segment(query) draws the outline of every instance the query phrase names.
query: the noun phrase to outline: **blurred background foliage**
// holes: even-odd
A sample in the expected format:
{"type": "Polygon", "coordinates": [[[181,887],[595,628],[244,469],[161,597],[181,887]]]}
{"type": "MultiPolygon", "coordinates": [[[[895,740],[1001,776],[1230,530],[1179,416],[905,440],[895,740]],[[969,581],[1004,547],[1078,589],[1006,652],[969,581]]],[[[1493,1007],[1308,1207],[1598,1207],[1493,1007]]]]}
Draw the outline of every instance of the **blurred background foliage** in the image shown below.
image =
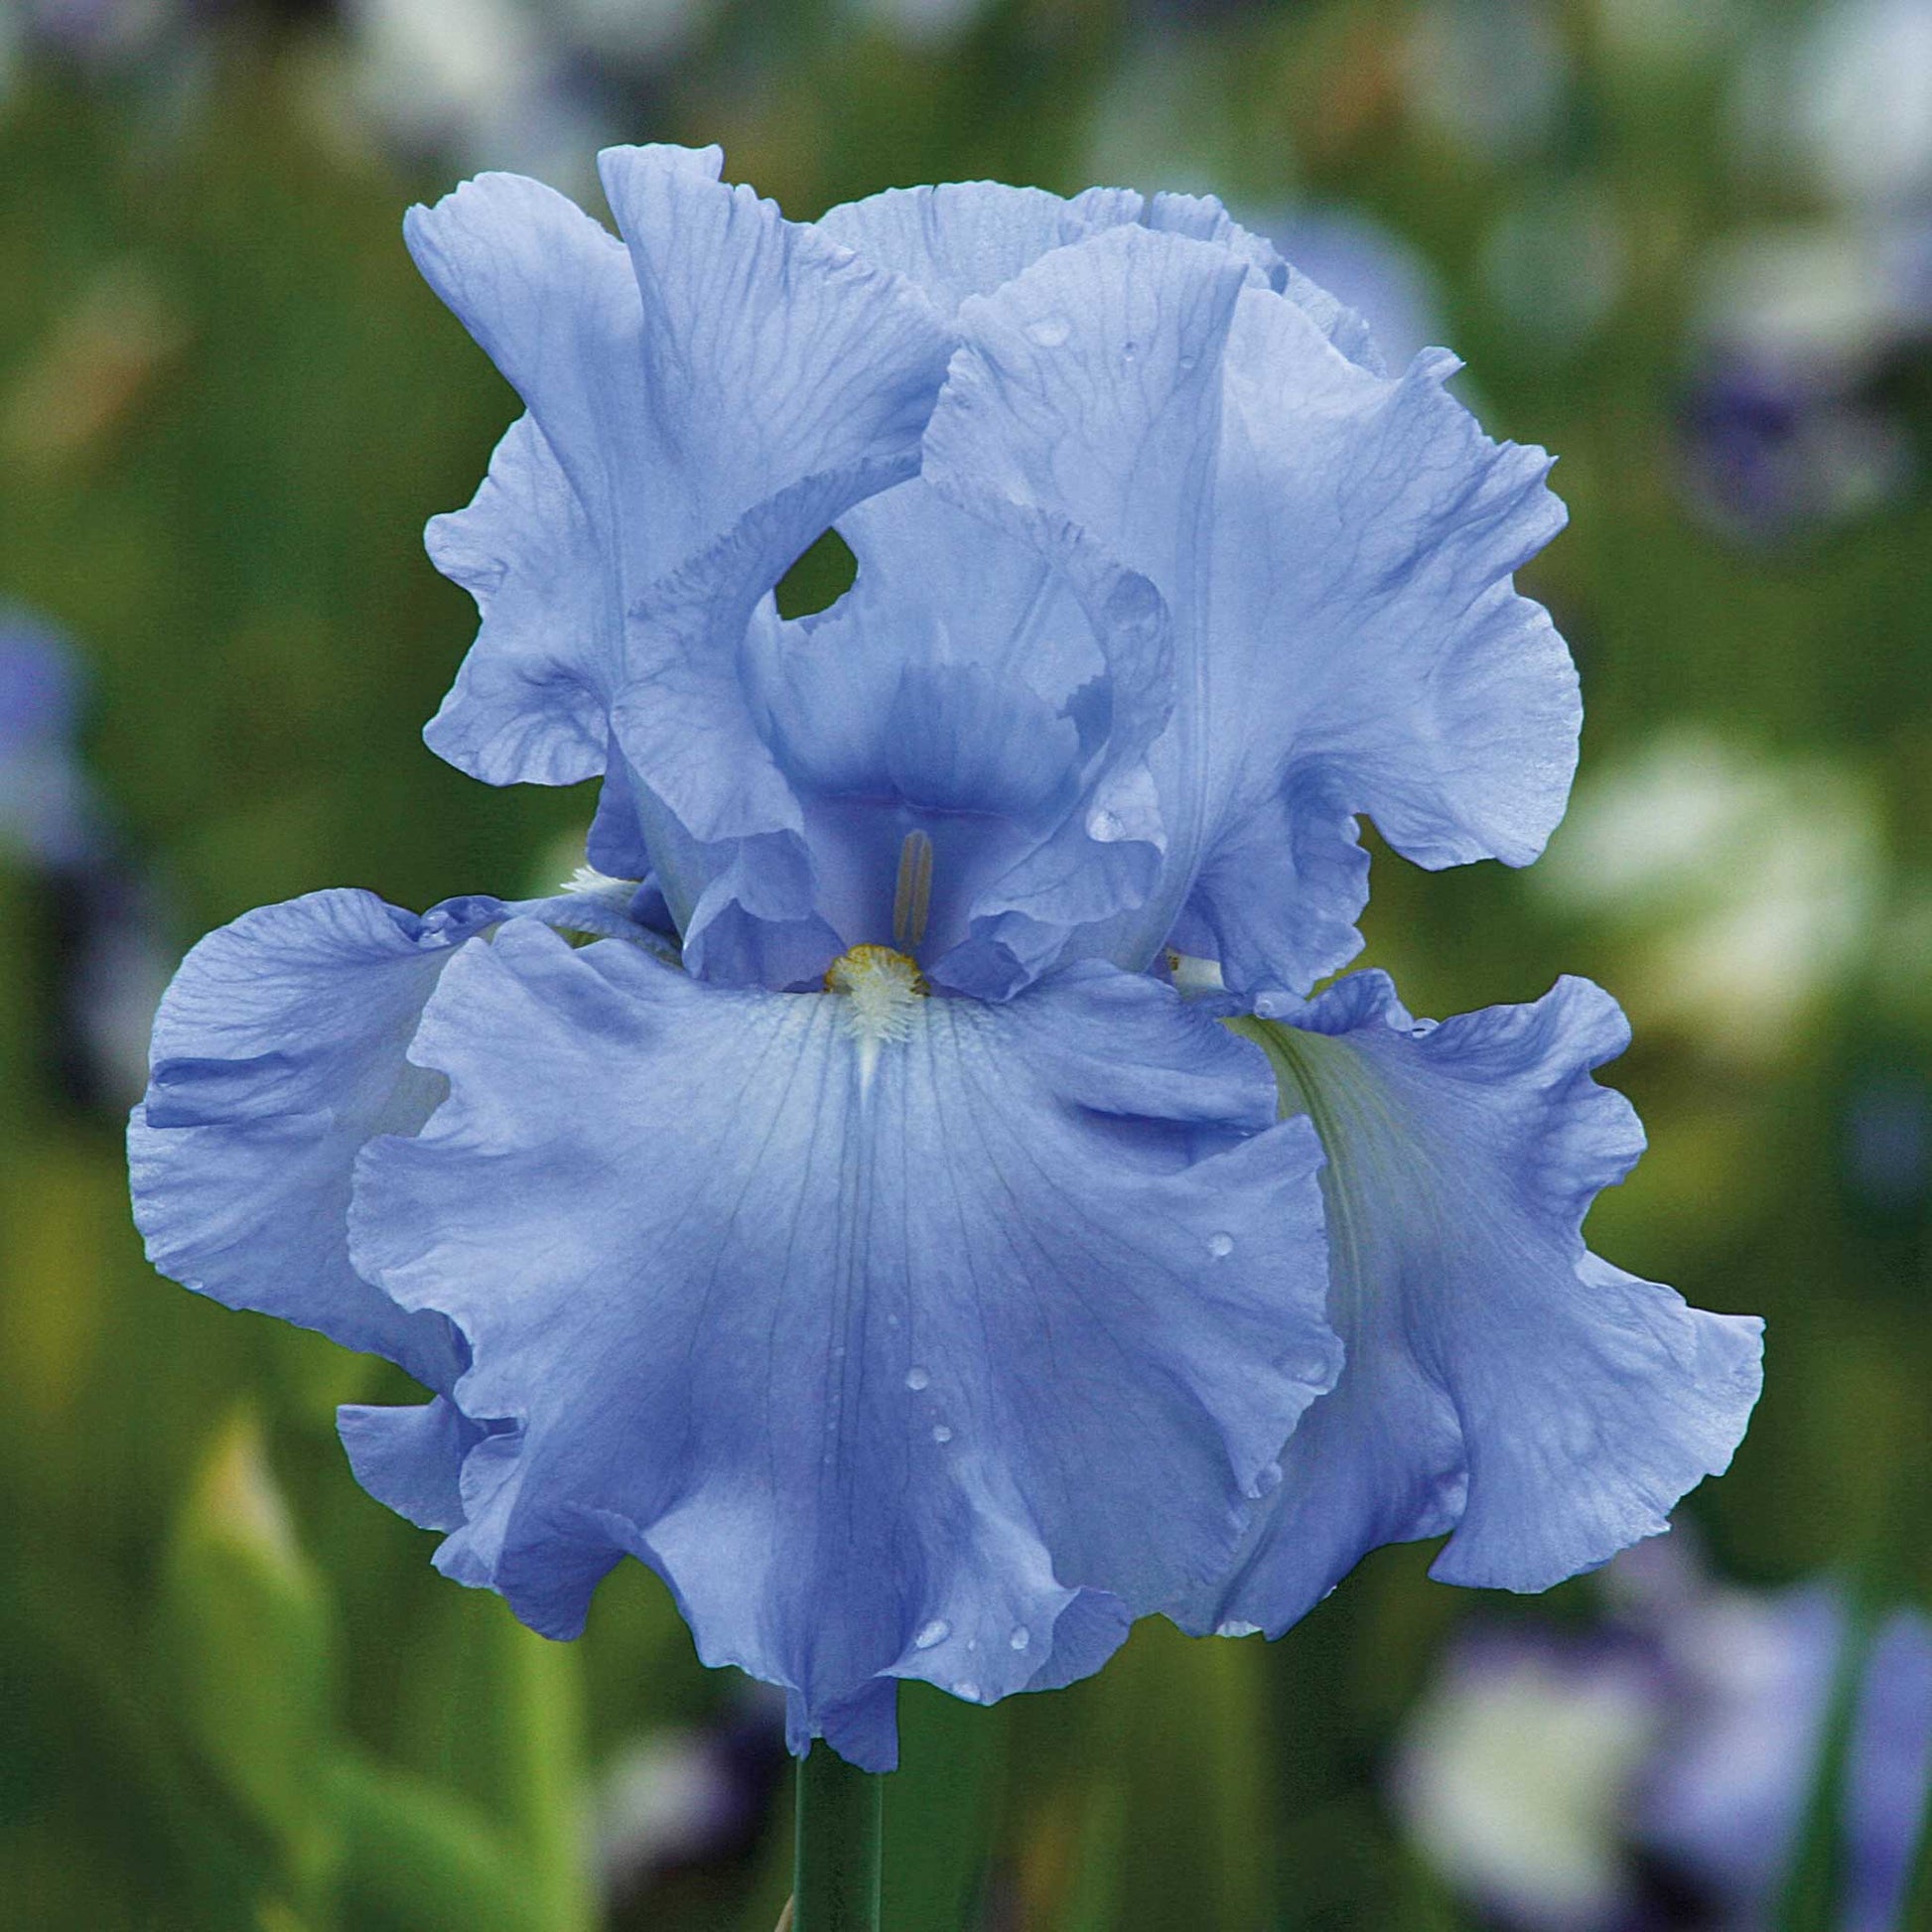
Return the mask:
{"type": "MultiPolygon", "coordinates": [[[[1212,190],[1373,320],[1395,358],[1440,340],[1467,357],[1461,391],[1492,431],[1552,447],[1575,523],[1528,575],[1577,649],[1589,713],[1577,803],[1541,867],[1427,876],[1379,856],[1369,948],[1421,1014],[1537,997],[1560,970],[1595,976],[1631,1011],[1637,1043],[1610,1075],[1640,1106],[1653,1151],[1591,1221],[1595,1246],[1707,1306],[1769,1317],[1768,1391],[1732,1472],[1685,1504],[1681,1574],[1584,1580],[1528,1604],[1429,1585],[1426,1546],[1383,1552],[1282,1643],[1189,1640],[1148,1624],[1098,1680],[984,1712],[906,1688],[907,1766],[889,1787],[889,1922],[898,1932],[1283,1932],[1351,1927],[1849,1925],[1861,1828],[1839,1831],[1854,1694],[1923,1742],[1932,1691],[1865,1639],[1928,1589],[1932,1014],[1932,10],[1921,0],[349,0],[275,8],[173,0],[10,0],[0,25],[0,1345],[13,1407],[0,1457],[0,1895],[20,1926],[327,1932],[770,1928],[785,1894],[785,1775],[771,1706],[752,1686],[699,1668],[665,1592],[633,1564],[607,1583],[583,1642],[553,1647],[428,1570],[429,1543],[354,1487],[333,1437],[337,1403],[407,1394],[388,1368],[155,1279],[128,1224],[119,1137],[155,993],[191,940],[255,903],[350,882],[403,903],[541,889],[580,859],[588,794],[488,791],[438,763],[417,739],[474,629],[471,606],[421,555],[422,522],[469,497],[515,400],[412,272],[397,232],[402,207],[483,165],[524,168],[595,201],[591,156],[605,140],[723,141],[729,168],[801,217],[894,183],[960,178],[1212,190]],[[1678,1641],[1715,1602],[1756,1641],[1798,1600],[1838,1606],[1809,1679],[1813,1721],[1778,1746],[1783,1821],[1717,1813],[1763,1870],[1745,1899],[1644,1822],[1661,1739],[1693,1753],[1718,1704],[1678,1641]],[[1481,1738],[1453,1715],[1471,1641],[1547,1660],[1474,1699],[1481,1738]],[[1576,1690],[1616,1643],[1646,1660],[1647,1705],[1576,1690]]],[[[1904,1749],[1892,1840],[1907,1843],[1924,1753],[1904,1749]]],[[[793,609],[837,590],[829,552],[793,573],[793,609]]]]}

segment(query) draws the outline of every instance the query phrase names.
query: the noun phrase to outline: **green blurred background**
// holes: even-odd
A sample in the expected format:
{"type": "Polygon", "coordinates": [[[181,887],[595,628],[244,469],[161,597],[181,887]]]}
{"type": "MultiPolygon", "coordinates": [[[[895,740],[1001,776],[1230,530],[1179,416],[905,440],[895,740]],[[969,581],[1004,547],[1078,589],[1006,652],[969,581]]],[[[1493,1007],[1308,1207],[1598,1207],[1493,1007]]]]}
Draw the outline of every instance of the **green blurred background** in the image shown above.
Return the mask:
{"type": "MultiPolygon", "coordinates": [[[[1527,576],[1576,648],[1589,712],[1577,803],[1541,867],[1428,876],[1379,856],[1369,945],[1420,1014],[1537,997],[1560,970],[1597,977],[1632,1013],[1637,1045],[1609,1074],[1639,1105],[1653,1150],[1590,1222],[1596,1247],[1706,1306],[1769,1318],[1767,1395],[1732,1471],[1683,1506],[1716,1575],[1758,1589],[1834,1571],[1924,1600],[1932,1174],[1932,43],[1883,40],[1886,6],[1621,0],[1154,5],[1153,0],[889,0],[821,7],[702,0],[387,0],[282,9],[12,0],[0,53],[0,593],[65,633],[89,687],[74,753],[99,805],[86,851],[51,854],[0,786],[0,1355],[11,1396],[0,1461],[0,1917],[24,1927],[363,1932],[612,1926],[769,1932],[785,1896],[785,1788],[768,1703],[697,1662],[662,1589],[633,1564],[606,1584],[582,1643],[553,1647],[429,1570],[430,1543],[354,1487],[333,1435],[335,1404],[408,1393],[390,1369],[155,1278],[128,1223],[119,1136],[147,1001],[194,938],[256,903],[351,883],[403,903],[542,888],[580,861],[589,792],[491,792],[439,763],[418,740],[474,629],[472,606],[421,554],[424,519],[468,500],[515,399],[410,268],[399,216],[483,165],[525,167],[583,195],[601,140],[707,141],[794,217],[895,183],[987,176],[1074,193],[1095,180],[1215,191],[1410,347],[1447,341],[1470,365],[1457,384],[1492,432],[1551,447],[1574,523],[1527,576]]],[[[1590,1579],[1526,1607],[1429,1585],[1427,1546],[1384,1551],[1283,1642],[1191,1642],[1149,1624],[1097,1680],[984,1712],[908,1687],[905,1770],[889,1787],[890,1922],[901,1932],[1217,1932],[1488,1924],[1404,1828],[1388,1768],[1447,1642],[1470,1617],[1587,1628],[1601,1609],[1590,1579]]],[[[837,562],[816,554],[785,590],[795,609],[832,595],[837,562]]]]}

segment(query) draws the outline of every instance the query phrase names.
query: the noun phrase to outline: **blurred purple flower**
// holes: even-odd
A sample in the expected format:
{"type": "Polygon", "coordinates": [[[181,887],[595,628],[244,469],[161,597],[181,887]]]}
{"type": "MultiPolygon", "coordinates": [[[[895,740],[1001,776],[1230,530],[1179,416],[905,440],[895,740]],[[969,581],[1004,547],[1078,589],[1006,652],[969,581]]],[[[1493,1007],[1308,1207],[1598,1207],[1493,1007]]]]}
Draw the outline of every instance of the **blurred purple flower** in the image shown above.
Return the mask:
{"type": "Polygon", "coordinates": [[[1901,371],[1932,359],[1932,227],[1913,223],[1882,227],[1754,232],[1739,236],[1709,259],[1692,332],[1691,373],[1679,411],[1681,471],[1686,493],[1712,523],[1731,534],[1768,541],[1842,521],[1886,503],[1912,484],[1924,462],[1911,426],[1891,402],[1901,371]]]}
{"type": "Polygon", "coordinates": [[[162,939],[155,896],[117,838],[77,748],[84,682],[79,664],[65,639],[45,621],[18,607],[0,607],[0,856],[38,877],[44,897],[49,939],[38,955],[50,970],[46,1001],[54,1022],[41,1041],[50,1082],[77,1104],[122,1109],[145,1082],[145,1038],[173,962],[162,939]]]}
{"type": "MultiPolygon", "coordinates": [[[[1724,1913],[1720,1923],[1746,1932],[1768,1925],[1793,1853],[1849,1621],[1846,1595],[1832,1585],[1809,1585],[1768,1596],[1712,1590],[1657,1633],[1678,1685],[1673,1724],[1639,1785],[1634,1812],[1638,1837],[1672,1865],[1707,1888],[1724,1913]]],[[[1932,1620],[1903,1608],[1882,1621],[1866,1653],[1857,1694],[1840,1824],[1844,1878],[1840,1932],[1896,1932],[1912,1844],[1932,1766],[1932,1620]]]]}
{"type": "Polygon", "coordinates": [[[0,607],[0,846],[37,867],[76,866],[92,854],[101,838],[100,815],[89,780],[76,758],[74,743],[80,708],[81,678],[66,640],[38,619],[17,608],[0,607]]]}
{"type": "Polygon", "coordinates": [[[717,1721],[703,1726],[659,1728],[620,1751],[601,1777],[596,1806],[596,1860],[607,1897],[624,1901],[647,1891],[667,1874],[689,1866],[719,1864],[749,1853],[764,1825],[771,1796],[786,1763],[784,1699],[762,1685],[746,1684],[717,1721]]]}
{"type": "MultiPolygon", "coordinates": [[[[1420,1844],[1451,1882],[1523,1932],[1661,1932],[1691,1924],[1734,1932],[1767,1932],[1795,1848],[1849,1619],[1843,1590],[1817,1583],[1766,1595],[1709,1585],[1679,1551],[1652,1545],[1621,1558],[1605,1574],[1613,1608],[1604,1623],[1582,1632],[1519,1624],[1471,1630],[1452,1646],[1397,1759],[1393,1797],[1420,1844]]],[[[1857,1695],[1840,1824],[1843,1881],[1837,1932],[1897,1932],[1906,1872],[1932,1770],[1932,1620],[1903,1608],[1882,1621],[1863,1661],[1857,1695]]]]}

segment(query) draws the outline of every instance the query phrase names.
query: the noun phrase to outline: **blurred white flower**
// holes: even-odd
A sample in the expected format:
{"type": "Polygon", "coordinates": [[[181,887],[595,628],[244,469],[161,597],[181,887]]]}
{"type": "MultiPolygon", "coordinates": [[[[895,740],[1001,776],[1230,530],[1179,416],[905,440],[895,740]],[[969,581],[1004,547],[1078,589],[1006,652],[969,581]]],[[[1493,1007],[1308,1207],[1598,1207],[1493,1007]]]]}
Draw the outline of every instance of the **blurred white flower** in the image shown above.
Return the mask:
{"type": "Polygon", "coordinates": [[[591,157],[615,136],[593,86],[573,67],[568,46],[554,38],[552,17],[527,10],[514,0],[348,0],[346,15],[353,32],[351,59],[354,96],[386,145],[445,163],[463,174],[494,168],[531,175],[569,194],[593,188],[591,157]]]}
{"type": "Polygon", "coordinates": [[[1867,214],[1893,214],[1932,205],[1932,0],[1829,0],[1783,24],[1766,24],[1749,41],[1731,80],[1730,133],[1738,164],[1754,173],[1782,174],[1843,207],[1867,214]]]}
{"type": "Polygon", "coordinates": [[[1722,529],[1771,537],[1866,511],[1902,491],[1915,471],[1913,439],[1883,397],[1882,378],[1899,357],[1932,345],[1932,229],[1920,224],[1829,223],[1746,230],[1709,251],[1698,273],[1687,348],[1695,374],[1683,415],[1685,478],[1694,504],[1722,529]]]}
{"type": "Polygon", "coordinates": [[[1803,32],[1795,54],[1793,132],[1825,189],[1851,204],[1890,207],[1932,199],[1932,0],[1841,0],[1822,9],[1803,32]]]}
{"type": "Polygon", "coordinates": [[[735,1811],[737,1800],[729,1766],[703,1732],[673,1727],[653,1733],[624,1750],[606,1774],[599,1795],[596,1830],[598,1869],[603,1873],[607,1891],[621,1893],[631,1888],[654,1867],[685,1861],[709,1847],[717,1835],[719,1820],[735,1811]]]}
{"type": "Polygon", "coordinates": [[[1416,1714],[1396,1765],[1393,1797],[1418,1845],[1449,1883],[1515,1923],[1562,1932],[1594,1932],[1614,1924],[1631,1890],[1620,1845],[1625,1789],[1657,1737],[1662,1723],[1655,1680],[1636,1658],[1615,1649],[1548,1645],[1499,1631],[1486,1640],[1465,1640],[1416,1714]]]}
{"type": "Polygon", "coordinates": [[[1928,319],[1922,248],[1910,231],[1825,222],[1743,230],[1711,248],[1701,263],[1692,326],[1694,340],[1702,346],[1781,365],[1832,370],[1866,362],[1905,336],[1924,331],[1928,319]]]}
{"type": "MultiPolygon", "coordinates": [[[[1766,1924],[1795,1849],[1850,1622],[1845,1592],[1834,1583],[1814,1583],[1766,1594],[1712,1583],[1694,1549],[1674,1538],[1623,1553],[1603,1573],[1604,1621],[1585,1631],[1514,1624],[1460,1637],[1412,1722],[1398,1759],[1393,1797],[1417,1844],[1454,1887],[1523,1932],[1585,1932],[1681,1922],[1662,1900],[1680,1896],[1696,1924],[1754,1932],[1766,1924]]],[[[1860,1662],[1841,1807],[1842,1932],[1893,1932],[1932,1760],[1932,1621],[1902,1608],[1882,1618],[1860,1662]]]]}
{"type": "Polygon", "coordinates": [[[636,1894],[669,1868],[726,1858],[742,1850],[759,1829],[784,1762],[782,1699],[749,1683],[713,1727],[665,1726],[635,1740],[617,1755],[599,1779],[592,1819],[592,1858],[606,1896],[615,1899],[636,1894]]]}
{"type": "Polygon", "coordinates": [[[987,12],[988,0],[852,0],[857,17],[912,47],[933,47],[955,39],[987,12]]]}
{"type": "Polygon", "coordinates": [[[1599,917],[1620,933],[1630,953],[1619,983],[1637,1025],[1678,1025],[1733,1058],[1773,1058],[1786,1046],[1816,999],[1842,979],[1862,957],[1879,907],[1883,875],[1880,821],[1873,785],[1852,766],[1824,759],[1775,759],[1697,731],[1662,738],[1634,759],[1600,764],[1581,788],[1532,886],[1563,908],[1599,917]]]}

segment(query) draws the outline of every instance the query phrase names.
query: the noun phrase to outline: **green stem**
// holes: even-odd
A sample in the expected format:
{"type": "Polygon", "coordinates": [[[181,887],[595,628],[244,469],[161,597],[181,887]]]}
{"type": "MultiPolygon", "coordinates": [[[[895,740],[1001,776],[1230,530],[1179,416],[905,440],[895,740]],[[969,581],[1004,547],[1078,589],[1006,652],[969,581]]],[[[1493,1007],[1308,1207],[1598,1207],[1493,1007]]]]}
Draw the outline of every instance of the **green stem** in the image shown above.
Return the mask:
{"type": "Polygon", "coordinates": [[[882,1779],[854,1768],[827,1745],[816,1742],[797,1768],[793,1932],[879,1932],[881,1888],[882,1779]]]}

